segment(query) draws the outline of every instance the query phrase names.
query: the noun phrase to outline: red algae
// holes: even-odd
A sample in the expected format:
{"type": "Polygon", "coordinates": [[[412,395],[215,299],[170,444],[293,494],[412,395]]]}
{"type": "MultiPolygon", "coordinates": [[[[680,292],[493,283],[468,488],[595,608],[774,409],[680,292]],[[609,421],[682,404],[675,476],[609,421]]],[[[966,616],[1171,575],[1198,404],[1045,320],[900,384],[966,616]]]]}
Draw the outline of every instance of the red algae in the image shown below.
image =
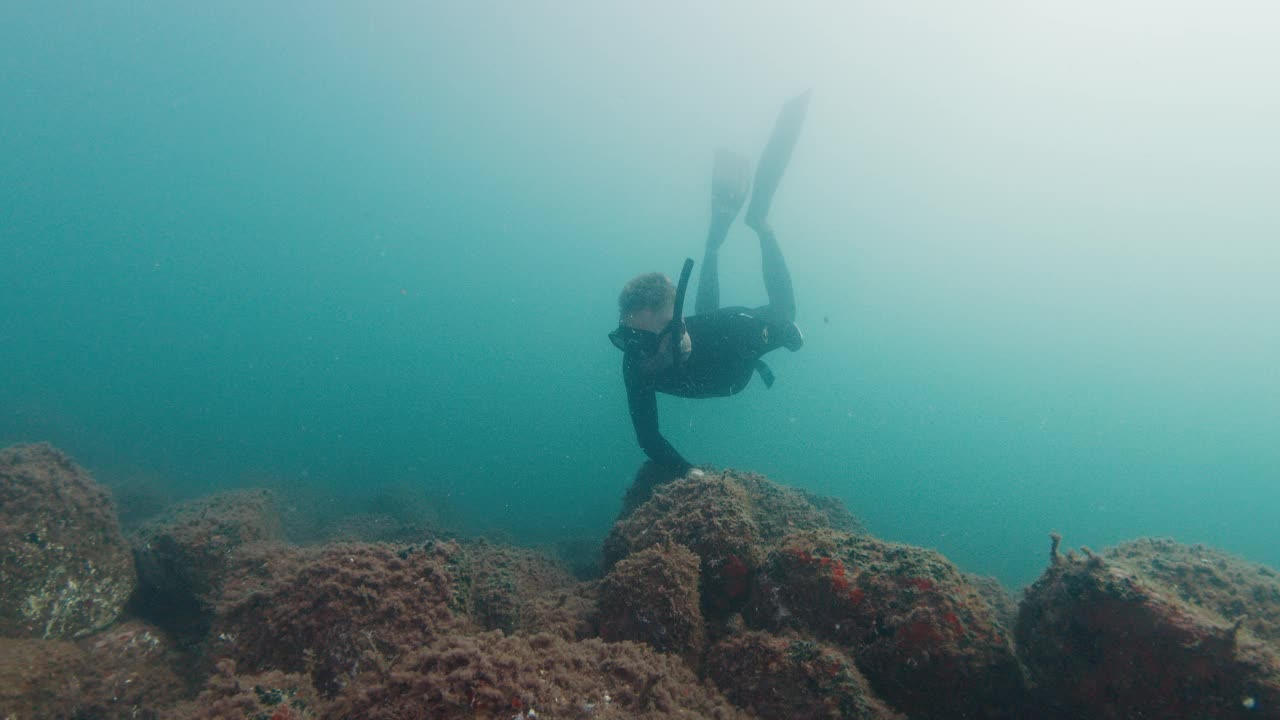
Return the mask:
{"type": "Polygon", "coordinates": [[[327,717],[387,720],[409,717],[427,717],[437,720],[472,718],[511,718],[517,708],[530,710],[526,717],[569,718],[637,718],[641,720],[720,718],[750,718],[750,714],[737,710],[714,688],[707,685],[679,660],[631,642],[607,643],[597,640],[570,642],[548,635],[504,637],[499,632],[442,637],[402,658],[384,672],[364,674],[337,698],[327,717]]]}
{"type": "Polygon", "coordinates": [[[177,704],[165,713],[164,720],[312,720],[325,717],[328,704],[321,698],[305,675],[272,671],[256,674],[238,672],[235,663],[229,660],[221,660],[195,699],[177,704]]]}

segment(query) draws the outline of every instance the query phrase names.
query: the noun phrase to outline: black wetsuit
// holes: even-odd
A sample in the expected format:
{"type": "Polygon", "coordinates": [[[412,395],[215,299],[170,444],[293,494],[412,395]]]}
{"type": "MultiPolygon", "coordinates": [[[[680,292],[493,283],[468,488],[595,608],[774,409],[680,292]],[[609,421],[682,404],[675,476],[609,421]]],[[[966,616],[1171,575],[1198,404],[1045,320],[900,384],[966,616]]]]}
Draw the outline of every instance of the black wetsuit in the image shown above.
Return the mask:
{"type": "Polygon", "coordinates": [[[653,461],[683,475],[693,466],[682,457],[659,432],[656,392],[689,398],[725,397],[735,394],[747,386],[754,372],[760,372],[767,385],[772,385],[772,374],[759,358],[780,346],[785,331],[771,305],[759,308],[729,307],[687,317],[684,321],[691,340],[691,353],[680,363],[652,375],[646,375],[641,368],[645,358],[634,351],[624,355],[623,370],[631,416],[640,446],[653,461]]]}

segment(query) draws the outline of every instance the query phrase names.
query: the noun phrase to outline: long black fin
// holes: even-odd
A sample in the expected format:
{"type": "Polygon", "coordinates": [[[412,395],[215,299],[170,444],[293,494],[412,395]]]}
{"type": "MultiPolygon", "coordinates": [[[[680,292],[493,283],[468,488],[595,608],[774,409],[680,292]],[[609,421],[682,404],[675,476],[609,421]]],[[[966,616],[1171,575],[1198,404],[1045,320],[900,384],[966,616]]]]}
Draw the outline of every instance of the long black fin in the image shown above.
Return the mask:
{"type": "Polygon", "coordinates": [[[780,111],[772,133],[758,162],[753,191],[744,222],[750,227],[755,228],[766,221],[773,198],[787,167],[806,116],[811,91],[806,91],[786,103],[780,111]]]}

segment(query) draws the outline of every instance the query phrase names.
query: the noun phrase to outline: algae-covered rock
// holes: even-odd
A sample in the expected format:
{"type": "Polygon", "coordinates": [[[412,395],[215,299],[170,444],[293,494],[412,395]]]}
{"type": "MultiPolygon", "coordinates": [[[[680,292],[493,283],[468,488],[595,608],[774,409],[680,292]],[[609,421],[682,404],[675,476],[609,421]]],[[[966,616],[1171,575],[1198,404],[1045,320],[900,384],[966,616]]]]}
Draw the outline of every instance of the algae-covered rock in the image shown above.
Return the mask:
{"type": "Polygon", "coordinates": [[[837,500],[779,484],[760,474],[742,471],[723,471],[721,475],[741,486],[747,495],[750,514],[760,532],[761,539],[767,543],[775,543],[791,533],[806,530],[832,529],[861,535],[866,531],[860,522],[837,500]]]}
{"type": "Polygon", "coordinates": [[[198,696],[193,700],[182,702],[166,709],[162,716],[167,720],[308,720],[325,717],[326,704],[305,675],[272,671],[256,674],[237,673],[235,662],[223,659],[216,664],[215,671],[206,681],[198,696]]]}
{"type": "Polygon", "coordinates": [[[88,671],[88,663],[85,652],[72,641],[22,638],[0,638],[0,718],[73,718],[80,708],[85,697],[84,678],[88,671]]]}
{"type": "Polygon", "coordinates": [[[104,627],[116,619],[133,591],[136,579],[132,556],[120,530],[109,492],[66,455],[46,444],[12,446],[0,451],[0,635],[17,637],[74,638],[104,627]]]}
{"type": "Polygon", "coordinates": [[[1056,537],[1051,565],[1029,590],[1020,608],[1016,631],[1020,655],[1037,684],[1040,703],[1048,717],[1088,717],[1235,718],[1280,717],[1280,650],[1276,643],[1276,611],[1280,606],[1280,589],[1275,570],[1237,560],[1209,548],[1184,546],[1168,541],[1140,541],[1122,545],[1102,555],[1058,556],[1056,537]]]}
{"type": "Polygon", "coordinates": [[[701,654],[704,632],[698,592],[699,558],[684,546],[672,544],[651,547],[631,555],[618,562],[600,584],[599,628],[601,637],[608,641],[632,640],[646,643],[660,651],[678,653],[695,663],[701,654]]]}
{"type": "Polygon", "coordinates": [[[694,672],[675,657],[658,653],[648,646],[629,642],[607,643],[598,639],[570,642],[548,635],[506,637],[497,631],[474,635],[446,635],[403,656],[388,671],[363,673],[337,697],[327,717],[390,720],[404,718],[429,718],[436,720],[539,718],[610,720],[726,720],[752,717],[732,707],[715,687],[701,681],[694,672]]]}
{"type": "Polygon", "coordinates": [[[1190,605],[1205,608],[1221,616],[1225,621],[1240,622],[1242,627],[1259,639],[1280,645],[1280,572],[1264,565],[1248,562],[1203,545],[1182,545],[1167,539],[1141,539],[1106,550],[1103,557],[1111,564],[1130,567],[1141,573],[1148,582],[1162,587],[1190,605]]]}
{"type": "Polygon", "coordinates": [[[290,673],[308,672],[317,690],[330,696],[360,673],[376,667],[443,634],[472,629],[466,614],[468,601],[465,590],[455,583],[455,571],[465,553],[456,543],[432,543],[421,546],[397,546],[377,544],[336,544],[313,549],[291,549],[257,545],[247,552],[224,589],[211,630],[208,651],[209,656],[231,658],[241,672],[258,673],[275,669],[290,673]]]}
{"type": "Polygon", "coordinates": [[[992,609],[999,624],[1003,627],[1011,631],[1015,624],[1018,607],[1018,600],[997,578],[969,573],[963,573],[964,578],[968,583],[987,603],[992,609]]]}
{"type": "Polygon", "coordinates": [[[106,720],[157,720],[170,717],[162,712],[164,706],[181,698],[187,688],[174,671],[175,654],[169,642],[160,629],[132,620],[75,641],[36,639],[0,638],[0,718],[56,718],[106,720]]]}
{"type": "Polygon", "coordinates": [[[566,640],[580,640],[595,636],[598,587],[598,583],[581,582],[559,591],[551,591],[535,597],[521,608],[520,625],[516,629],[515,634],[551,634],[566,640]]]}
{"type": "Polygon", "coordinates": [[[139,609],[178,631],[197,634],[203,631],[211,618],[215,601],[239,551],[247,545],[278,540],[282,534],[275,495],[268,490],[240,490],[197,499],[179,505],[141,526],[131,539],[138,568],[140,588],[139,609]]]}
{"type": "Polygon", "coordinates": [[[758,525],[751,516],[750,497],[742,485],[724,475],[709,475],[702,477],[677,480],[658,487],[646,502],[618,521],[605,541],[604,552],[606,569],[630,554],[661,544],[674,543],[687,547],[700,558],[702,598],[705,610],[724,612],[746,600],[752,574],[765,557],[758,525]]]}
{"type": "MultiPolygon", "coordinates": [[[[622,514],[605,543],[605,564],[620,567],[625,559],[672,543],[688,547],[700,559],[700,588],[706,635],[713,639],[734,631],[734,610],[743,610],[747,624],[756,629],[795,633],[842,648],[886,703],[914,718],[1019,717],[1027,692],[1006,627],[982,594],[945,558],[930,550],[880,541],[866,535],[849,513],[837,504],[787,488],[752,473],[725,471],[655,483],[647,499],[622,514]]],[[[652,480],[652,469],[643,469],[637,480],[652,480]]],[[[602,592],[602,632],[606,597],[602,592]]]]}
{"type": "Polygon", "coordinates": [[[546,616],[539,614],[537,608],[549,595],[566,593],[575,582],[567,569],[553,559],[535,551],[480,540],[463,544],[462,553],[455,556],[451,571],[457,594],[466,598],[464,611],[476,625],[486,630],[499,629],[508,634],[525,631],[537,632],[543,630],[532,623],[535,618],[546,620],[546,616]]]}
{"type": "Polygon", "coordinates": [[[641,467],[624,503],[624,509],[604,545],[604,565],[606,570],[626,555],[667,541],[681,544],[693,551],[701,560],[701,589],[704,612],[722,617],[738,609],[748,596],[755,575],[773,545],[790,533],[805,530],[836,529],[861,534],[861,524],[837,502],[780,485],[758,474],[731,470],[708,472],[701,476],[672,479],[651,462],[641,467]]]}
{"type": "Polygon", "coordinates": [[[901,720],[905,717],[891,709],[877,698],[850,658],[842,651],[830,645],[796,637],[784,637],[756,631],[750,631],[728,638],[715,645],[708,654],[707,673],[734,704],[749,710],[761,718],[783,720],[901,720]]]}
{"type": "Polygon", "coordinates": [[[1016,717],[1024,697],[1023,681],[1006,632],[992,608],[951,563],[934,551],[831,530],[792,534],[774,549],[762,574],[746,616],[754,626],[777,630],[789,628],[807,632],[846,649],[881,697],[913,718],[1016,717]]]}
{"type": "Polygon", "coordinates": [[[181,652],[164,631],[157,627],[137,620],[130,620],[81,639],[77,643],[85,652],[87,668],[81,675],[83,693],[76,717],[110,720],[158,720],[169,717],[162,710],[165,706],[182,698],[188,689],[176,671],[185,662],[181,652]]]}

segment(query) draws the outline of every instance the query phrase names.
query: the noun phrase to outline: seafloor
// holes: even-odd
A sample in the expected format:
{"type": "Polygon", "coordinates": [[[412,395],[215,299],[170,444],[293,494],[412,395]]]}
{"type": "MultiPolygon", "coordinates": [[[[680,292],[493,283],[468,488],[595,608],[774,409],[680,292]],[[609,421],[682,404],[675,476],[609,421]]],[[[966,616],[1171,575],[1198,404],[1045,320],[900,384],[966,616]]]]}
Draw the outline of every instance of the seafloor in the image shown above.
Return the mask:
{"type": "Polygon", "coordinates": [[[966,574],[937,552],[872,538],[841,504],[781,486],[757,474],[728,470],[679,480],[642,466],[607,539],[585,553],[546,552],[454,536],[445,528],[369,512],[319,519],[267,490],[240,490],[173,506],[150,516],[125,501],[118,510],[109,492],[64,454],[45,444],[0,449],[0,718],[224,718],[285,719],[533,718],[1280,718],[1280,575],[1206,547],[1143,539],[1102,551],[1061,552],[1054,536],[1043,575],[1017,598],[992,580],[966,574]]]}

